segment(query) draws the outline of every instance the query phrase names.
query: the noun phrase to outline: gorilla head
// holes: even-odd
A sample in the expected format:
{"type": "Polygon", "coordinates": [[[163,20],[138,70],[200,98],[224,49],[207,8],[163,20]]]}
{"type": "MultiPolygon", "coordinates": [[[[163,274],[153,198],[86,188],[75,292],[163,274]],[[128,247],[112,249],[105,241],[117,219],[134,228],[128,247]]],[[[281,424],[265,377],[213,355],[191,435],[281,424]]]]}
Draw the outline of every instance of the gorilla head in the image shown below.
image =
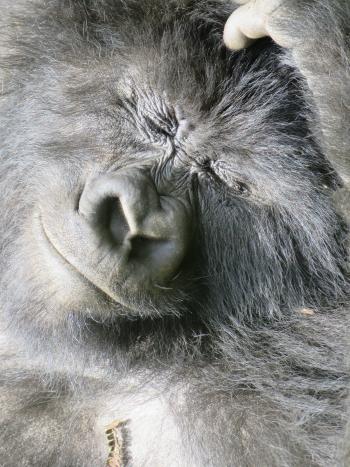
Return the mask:
{"type": "Polygon", "coordinates": [[[320,374],[326,371],[334,378],[333,395],[344,390],[339,378],[344,368],[334,356],[335,338],[343,323],[342,313],[331,313],[346,302],[349,285],[346,269],[345,228],[333,205],[332,196],[340,181],[322,152],[312,100],[288,53],[265,39],[244,52],[232,53],[223,48],[221,34],[231,6],[218,1],[66,1],[32,3],[29,9],[6,22],[7,28],[1,33],[4,46],[1,60],[4,88],[1,113],[0,216],[1,241],[0,288],[2,320],[15,332],[20,346],[40,344],[40,351],[53,366],[51,350],[78,338],[92,343],[88,350],[98,355],[99,349],[123,349],[129,357],[139,345],[138,361],[148,366],[156,352],[158,362],[173,353],[177,362],[188,355],[209,362],[225,354],[224,360],[234,362],[219,384],[217,375],[210,384],[232,393],[237,384],[263,391],[289,391],[289,402],[279,400],[280,406],[302,410],[291,395],[302,378],[311,416],[338,416],[341,404],[328,402],[321,411],[316,403],[320,374]]]}
{"type": "Polygon", "coordinates": [[[239,55],[225,51],[220,41],[221,27],[227,12],[210,4],[212,22],[203,20],[208,5],[171,4],[154,9],[155,2],[146,2],[142,7],[131,2],[127,9],[117,2],[103,2],[99,9],[83,9],[80,2],[62,3],[51,12],[38,10],[36,26],[44,41],[17,45],[15,53],[7,58],[17,86],[8,102],[3,134],[2,185],[2,290],[5,313],[23,317],[23,313],[40,327],[64,326],[68,316],[112,321],[153,317],[197,315],[202,322],[225,321],[228,317],[253,323],[288,315],[304,307],[321,309],[341,300],[345,284],[342,227],[332,207],[331,194],[338,181],[315,141],[308,105],[302,93],[302,84],[279,50],[267,42],[239,55]]]}

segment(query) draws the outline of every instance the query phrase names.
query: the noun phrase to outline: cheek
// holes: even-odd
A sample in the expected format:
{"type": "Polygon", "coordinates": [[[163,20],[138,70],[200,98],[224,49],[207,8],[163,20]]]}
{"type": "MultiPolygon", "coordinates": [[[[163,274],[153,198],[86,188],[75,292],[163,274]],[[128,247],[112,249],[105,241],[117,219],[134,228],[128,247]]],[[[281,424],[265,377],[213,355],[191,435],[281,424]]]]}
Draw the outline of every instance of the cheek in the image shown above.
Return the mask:
{"type": "MultiPolygon", "coordinates": [[[[65,227],[61,217],[62,212],[74,210],[79,189],[80,173],[75,167],[50,161],[43,164],[37,164],[26,173],[26,183],[23,187],[16,184],[8,190],[12,198],[6,198],[6,205],[0,207],[5,209],[3,220],[4,234],[0,235],[4,247],[0,260],[1,279],[2,289],[16,298],[16,303],[26,303],[26,309],[37,303],[38,315],[41,304],[46,303],[47,307],[42,316],[43,321],[47,318],[51,323],[62,318],[59,310],[73,310],[97,304],[95,293],[86,284],[74,275],[62,258],[53,252],[45,237],[41,224],[42,214],[46,213],[63,237],[65,227]]],[[[19,181],[23,177],[16,175],[19,181]]],[[[12,179],[8,177],[7,184],[12,179]]]]}
{"type": "Polygon", "coordinates": [[[84,179],[93,168],[83,162],[75,161],[72,163],[63,163],[59,161],[49,164],[46,163],[35,176],[36,181],[33,189],[36,199],[36,210],[38,211],[51,213],[54,222],[56,214],[64,211],[69,211],[76,210],[79,197],[84,185],[84,179]]]}

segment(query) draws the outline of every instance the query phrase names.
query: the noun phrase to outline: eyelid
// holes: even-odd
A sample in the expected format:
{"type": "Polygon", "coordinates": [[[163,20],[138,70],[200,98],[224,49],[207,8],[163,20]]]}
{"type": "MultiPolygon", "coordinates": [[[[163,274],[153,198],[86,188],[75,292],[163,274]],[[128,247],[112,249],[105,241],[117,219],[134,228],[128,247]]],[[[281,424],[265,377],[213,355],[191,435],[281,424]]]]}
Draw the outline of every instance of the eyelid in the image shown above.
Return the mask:
{"type": "Polygon", "coordinates": [[[225,167],[226,171],[230,171],[230,167],[225,161],[219,160],[206,159],[204,162],[206,171],[209,172],[209,175],[215,178],[217,182],[221,182],[229,190],[242,195],[250,193],[250,189],[247,183],[239,178],[234,177],[231,183],[228,177],[222,172],[224,172],[222,168],[225,167]]]}

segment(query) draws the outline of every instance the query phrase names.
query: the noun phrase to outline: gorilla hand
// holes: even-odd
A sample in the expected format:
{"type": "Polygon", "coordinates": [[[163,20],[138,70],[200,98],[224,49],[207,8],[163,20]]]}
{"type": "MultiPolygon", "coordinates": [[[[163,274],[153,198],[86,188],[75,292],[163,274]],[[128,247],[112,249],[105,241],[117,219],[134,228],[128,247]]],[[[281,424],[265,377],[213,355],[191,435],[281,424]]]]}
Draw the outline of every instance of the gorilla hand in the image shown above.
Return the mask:
{"type": "Polygon", "coordinates": [[[350,138],[349,130],[350,124],[350,86],[349,77],[350,69],[349,62],[350,53],[349,42],[345,39],[350,36],[350,29],[348,19],[350,15],[350,3],[343,0],[311,0],[307,1],[293,0],[234,0],[240,5],[229,18],[225,26],[224,40],[228,48],[238,50],[248,46],[255,40],[269,35],[278,45],[290,49],[287,59],[303,75],[310,90],[310,101],[315,105],[321,125],[320,144],[328,158],[342,178],[346,186],[350,188],[350,160],[349,156],[350,138]]]}
{"type": "Polygon", "coordinates": [[[226,23],[224,34],[224,39],[225,43],[229,48],[238,50],[249,46],[253,40],[267,36],[271,36],[276,42],[281,44],[278,36],[271,27],[270,21],[274,14],[281,6],[282,0],[236,0],[236,3],[243,5],[235,10],[226,23]]]}

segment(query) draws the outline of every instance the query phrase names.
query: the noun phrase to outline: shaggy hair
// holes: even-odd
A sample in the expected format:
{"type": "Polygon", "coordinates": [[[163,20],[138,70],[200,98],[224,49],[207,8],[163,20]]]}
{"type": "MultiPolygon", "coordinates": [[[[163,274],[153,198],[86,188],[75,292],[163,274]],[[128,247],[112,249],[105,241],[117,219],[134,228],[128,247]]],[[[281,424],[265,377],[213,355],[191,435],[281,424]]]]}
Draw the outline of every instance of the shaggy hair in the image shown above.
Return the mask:
{"type": "MultiPolygon", "coordinates": [[[[292,55],[265,39],[243,52],[231,53],[222,44],[223,26],[232,9],[230,2],[214,0],[22,0],[3,8],[0,20],[0,74],[3,86],[0,104],[1,159],[0,164],[0,242],[1,364],[0,463],[4,466],[98,466],[106,460],[99,436],[101,423],[125,416],[133,422],[126,426],[128,445],[124,455],[124,465],[239,466],[330,466],[340,462],[340,447],[345,433],[348,372],[346,367],[349,287],[345,224],[334,205],[333,195],[342,183],[328,156],[337,151],[320,136],[320,114],[292,55]],[[130,299],[138,315],[129,316],[122,306],[99,297],[69,306],[61,297],[60,277],[53,277],[39,251],[32,225],[37,211],[43,205],[64,236],[63,210],[71,209],[92,166],[97,173],[147,163],[157,184],[165,179],[174,186],[175,196],[190,196],[195,224],[191,250],[173,287],[153,296],[141,291],[130,299]],[[177,140],[176,131],[182,120],[188,122],[184,136],[177,140]],[[145,444],[132,445],[140,432],[145,444]]],[[[340,25],[333,34],[343,35],[340,25]]]]}

